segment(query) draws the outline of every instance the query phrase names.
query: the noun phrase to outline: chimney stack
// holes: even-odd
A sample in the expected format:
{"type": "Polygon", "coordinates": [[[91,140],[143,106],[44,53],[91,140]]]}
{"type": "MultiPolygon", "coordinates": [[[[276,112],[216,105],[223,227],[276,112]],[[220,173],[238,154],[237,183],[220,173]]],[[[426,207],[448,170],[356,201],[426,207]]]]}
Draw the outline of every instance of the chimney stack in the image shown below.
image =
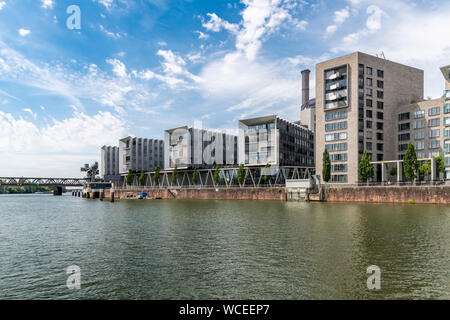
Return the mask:
{"type": "Polygon", "coordinates": [[[310,72],[312,72],[308,69],[304,69],[306,70],[301,71],[302,77],[302,105],[303,105],[309,101],[310,86],[310,72]]]}

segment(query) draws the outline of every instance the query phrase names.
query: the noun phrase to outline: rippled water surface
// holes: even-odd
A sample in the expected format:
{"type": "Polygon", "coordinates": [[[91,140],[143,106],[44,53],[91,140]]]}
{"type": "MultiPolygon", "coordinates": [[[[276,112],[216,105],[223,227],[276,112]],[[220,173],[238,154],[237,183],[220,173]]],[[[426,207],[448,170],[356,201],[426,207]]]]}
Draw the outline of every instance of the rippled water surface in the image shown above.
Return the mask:
{"type": "Polygon", "coordinates": [[[0,299],[288,299],[371,299],[450,298],[450,206],[333,204],[314,204],[253,201],[122,201],[114,203],[86,200],[69,196],[57,197],[42,195],[0,196],[0,299]],[[66,286],[66,267],[77,264],[81,269],[82,288],[71,292],[66,286]],[[366,286],[367,277],[366,270],[371,264],[381,267],[381,291],[369,291],[366,286]]]}

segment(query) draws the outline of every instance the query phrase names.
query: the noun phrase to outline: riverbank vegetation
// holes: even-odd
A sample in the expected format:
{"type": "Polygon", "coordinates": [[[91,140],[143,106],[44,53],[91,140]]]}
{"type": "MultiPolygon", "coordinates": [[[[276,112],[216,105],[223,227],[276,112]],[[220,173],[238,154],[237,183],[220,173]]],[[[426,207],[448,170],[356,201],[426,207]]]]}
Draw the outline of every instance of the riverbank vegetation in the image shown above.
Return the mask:
{"type": "MultiPolygon", "coordinates": [[[[53,191],[53,187],[41,186],[0,186],[0,194],[30,194],[38,192],[51,192],[53,191]]],[[[63,188],[63,192],[65,192],[65,188],[63,188]]]]}

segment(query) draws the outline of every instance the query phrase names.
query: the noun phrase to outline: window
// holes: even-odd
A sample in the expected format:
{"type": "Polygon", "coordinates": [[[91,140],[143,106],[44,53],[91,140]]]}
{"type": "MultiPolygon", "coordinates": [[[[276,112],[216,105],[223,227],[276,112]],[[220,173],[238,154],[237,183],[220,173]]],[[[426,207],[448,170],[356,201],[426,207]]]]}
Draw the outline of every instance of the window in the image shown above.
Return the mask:
{"type": "Polygon", "coordinates": [[[332,175],[331,178],[331,182],[342,183],[347,183],[348,180],[347,175],[332,175]]]}
{"type": "Polygon", "coordinates": [[[325,146],[326,148],[329,152],[338,151],[346,151],[347,149],[347,143],[338,143],[336,144],[328,144],[325,146]]]}
{"type": "MultiPolygon", "coordinates": [[[[447,166],[445,167],[450,166],[450,157],[445,157],[444,160],[444,165],[447,166]]],[[[446,179],[449,179],[450,178],[448,174],[446,174],[446,179]]],[[[446,173],[450,173],[448,170],[446,173]]]]}
{"type": "Polygon", "coordinates": [[[383,161],[383,154],[377,154],[377,161],[383,161]]]}
{"type": "Polygon", "coordinates": [[[377,108],[380,109],[384,109],[384,102],[380,101],[377,101],[377,108]]]}
{"type": "Polygon", "coordinates": [[[382,70],[377,70],[377,76],[380,78],[384,78],[384,71],[382,70]]]}
{"type": "Polygon", "coordinates": [[[366,121],[366,128],[371,129],[372,127],[372,121],[366,121]]]}
{"type": "Polygon", "coordinates": [[[444,138],[450,138],[450,130],[443,130],[443,134],[444,138]]]}
{"type": "Polygon", "coordinates": [[[444,113],[447,114],[445,113],[450,113],[450,103],[446,103],[445,105],[444,103],[444,113]]]}
{"type": "Polygon", "coordinates": [[[380,88],[384,88],[384,82],[380,80],[377,80],[377,87],[380,88]]]}
{"type": "Polygon", "coordinates": [[[366,110],[366,117],[371,118],[372,118],[372,111],[370,110],[366,110]]]}
{"type": "MultiPolygon", "coordinates": [[[[379,130],[383,130],[383,126],[384,127],[383,123],[377,122],[377,129],[379,130]]],[[[409,123],[408,124],[409,126],[409,123]]]]}
{"type": "Polygon", "coordinates": [[[372,131],[366,131],[366,138],[368,139],[372,139],[372,133],[373,135],[372,131]]]}
{"type": "Polygon", "coordinates": [[[372,86],[373,84],[373,79],[371,78],[367,78],[366,82],[367,86],[372,86]]]}
{"type": "Polygon", "coordinates": [[[347,118],[347,111],[345,110],[343,111],[329,112],[325,114],[325,120],[328,121],[338,120],[347,118]]]}
{"type": "Polygon", "coordinates": [[[328,124],[325,125],[325,131],[327,132],[341,130],[347,129],[347,121],[343,121],[341,122],[340,122],[328,124]]]}
{"type": "Polygon", "coordinates": [[[414,138],[415,140],[424,139],[425,137],[425,132],[423,131],[416,131],[418,132],[414,132],[414,138]]]}
{"type": "Polygon", "coordinates": [[[372,75],[373,73],[373,69],[371,67],[367,67],[367,75],[372,75]]]}
{"type": "Polygon", "coordinates": [[[410,130],[410,124],[409,122],[407,123],[403,123],[398,125],[398,131],[401,131],[410,130]]]}
{"type": "Polygon", "coordinates": [[[330,154],[330,161],[332,162],[347,161],[347,153],[343,153],[339,154],[330,154]]]}
{"type": "Polygon", "coordinates": [[[418,110],[414,112],[414,118],[417,119],[424,118],[425,116],[425,111],[423,110],[418,110]]]}
{"type": "Polygon", "coordinates": [[[326,134],[325,137],[325,141],[327,142],[334,141],[343,140],[347,139],[347,133],[345,132],[341,132],[343,133],[326,134]]]}
{"type": "Polygon", "coordinates": [[[384,92],[382,91],[377,91],[377,98],[382,99],[384,98],[384,92]]]}
{"type": "Polygon", "coordinates": [[[401,121],[409,120],[410,118],[410,113],[408,112],[406,113],[402,113],[398,115],[398,120],[401,121]]]}
{"type": "Polygon", "coordinates": [[[377,119],[382,120],[383,120],[384,117],[383,112],[377,112],[377,119]]]}
{"type": "Polygon", "coordinates": [[[369,96],[373,96],[373,90],[369,88],[367,88],[366,91],[366,95],[369,96]]]}
{"type": "Polygon", "coordinates": [[[439,115],[440,113],[440,107],[431,107],[433,108],[429,108],[428,111],[428,115],[431,116],[439,115]]]}
{"type": "Polygon", "coordinates": [[[366,99],[366,106],[368,107],[372,107],[373,101],[370,99],[366,99]]]}
{"type": "Polygon", "coordinates": [[[428,126],[431,127],[435,127],[440,125],[440,118],[432,118],[434,119],[429,119],[428,122],[428,126]]]}
{"type": "Polygon", "coordinates": [[[331,165],[331,172],[347,172],[347,164],[333,164],[335,165],[331,165]]]}
{"type": "Polygon", "coordinates": [[[444,122],[444,126],[450,126],[450,117],[444,117],[443,122],[444,122]]]}
{"type": "Polygon", "coordinates": [[[383,144],[377,143],[377,150],[379,151],[383,151],[383,144]]]}
{"type": "Polygon", "coordinates": [[[424,150],[424,141],[419,141],[417,142],[414,143],[415,150],[424,150]]]}
{"type": "Polygon", "coordinates": [[[366,142],[366,150],[371,151],[372,149],[372,142],[366,142]]]}
{"type": "Polygon", "coordinates": [[[430,141],[429,142],[429,149],[435,149],[440,147],[440,141],[438,140],[432,140],[430,141]]]}
{"type": "Polygon", "coordinates": [[[406,134],[402,134],[398,135],[398,140],[401,141],[406,141],[410,140],[410,134],[408,133],[404,133],[406,134]]]}
{"type": "Polygon", "coordinates": [[[428,158],[432,158],[441,156],[440,155],[440,152],[438,151],[432,151],[434,152],[429,152],[428,154],[428,158]]]}
{"type": "Polygon", "coordinates": [[[376,132],[378,133],[376,133],[377,137],[377,140],[384,140],[384,138],[383,133],[376,132]]]}
{"type": "Polygon", "coordinates": [[[425,127],[425,120],[417,120],[419,121],[414,121],[414,129],[420,129],[425,127]]]}
{"type": "Polygon", "coordinates": [[[441,136],[440,135],[440,129],[432,129],[430,130],[429,131],[429,138],[433,138],[441,136]]]}
{"type": "Polygon", "coordinates": [[[425,153],[423,152],[417,152],[417,158],[425,158],[425,153]]]}
{"type": "Polygon", "coordinates": [[[406,151],[408,146],[408,144],[399,144],[398,149],[399,152],[406,151]]]}

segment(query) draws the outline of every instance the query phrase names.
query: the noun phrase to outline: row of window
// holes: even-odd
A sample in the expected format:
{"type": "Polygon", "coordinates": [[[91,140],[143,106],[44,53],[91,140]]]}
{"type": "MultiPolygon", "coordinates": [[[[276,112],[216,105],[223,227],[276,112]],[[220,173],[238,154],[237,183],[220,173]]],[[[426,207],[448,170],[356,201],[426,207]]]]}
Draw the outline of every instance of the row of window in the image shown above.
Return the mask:
{"type": "MultiPolygon", "coordinates": [[[[431,140],[433,141],[429,141],[428,146],[429,149],[435,149],[440,148],[440,141],[438,140],[431,140]]],[[[419,141],[414,143],[414,146],[416,150],[424,150],[425,146],[425,145],[424,141],[419,141]]]]}
{"type": "MultiPolygon", "coordinates": [[[[432,107],[428,109],[428,115],[431,116],[435,116],[440,115],[440,107],[432,107]]],[[[413,114],[414,119],[418,119],[426,117],[425,116],[425,110],[415,110],[413,114]]],[[[410,115],[409,111],[404,113],[400,113],[398,116],[398,120],[401,121],[409,120],[410,119],[410,115]]],[[[445,104],[444,107],[444,114],[450,113],[450,104],[445,104]]]]}
{"type": "Polygon", "coordinates": [[[334,144],[326,144],[325,147],[329,152],[340,151],[346,151],[347,149],[347,143],[338,143],[334,144]]]}
{"type": "MultiPolygon", "coordinates": [[[[365,69],[363,64],[360,64],[359,67],[359,73],[360,75],[364,75],[364,71],[366,71],[366,74],[369,75],[373,75],[373,68],[371,67],[366,67],[365,69]]],[[[384,71],[379,69],[377,69],[377,74],[378,78],[384,78],[384,71]]]]}
{"type": "Polygon", "coordinates": [[[345,119],[347,118],[347,112],[346,110],[342,110],[342,111],[329,112],[325,114],[325,121],[329,121],[345,119]]]}
{"type": "Polygon", "coordinates": [[[342,133],[338,133],[326,134],[325,137],[325,141],[328,142],[334,141],[345,140],[347,139],[347,133],[345,132],[340,132],[342,133]]]}
{"type": "Polygon", "coordinates": [[[347,161],[348,158],[347,153],[342,153],[340,154],[330,154],[330,161],[332,162],[347,161]]]}
{"type": "Polygon", "coordinates": [[[343,121],[341,122],[326,124],[325,127],[325,131],[328,132],[342,130],[347,129],[347,121],[343,121]]]}
{"type": "MultiPolygon", "coordinates": [[[[366,99],[366,107],[373,107],[373,100],[371,99],[366,99]]],[[[377,108],[380,109],[384,109],[384,102],[382,101],[377,101],[377,108]]],[[[363,101],[359,104],[363,104],[364,101],[363,101]]],[[[362,107],[363,107],[363,105],[359,106],[362,107]]]]}

